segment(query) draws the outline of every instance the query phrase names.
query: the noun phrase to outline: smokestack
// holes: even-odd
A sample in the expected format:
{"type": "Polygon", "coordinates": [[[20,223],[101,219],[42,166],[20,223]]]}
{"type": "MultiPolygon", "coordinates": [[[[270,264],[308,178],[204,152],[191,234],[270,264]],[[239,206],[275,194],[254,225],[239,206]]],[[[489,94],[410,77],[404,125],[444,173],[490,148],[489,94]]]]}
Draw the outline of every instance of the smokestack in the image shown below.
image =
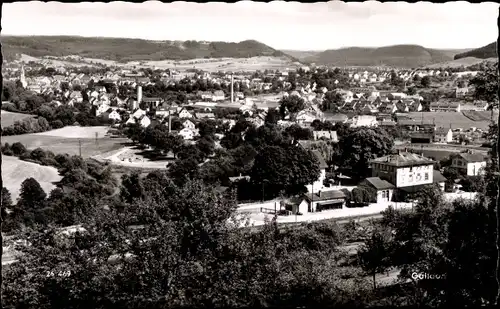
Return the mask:
{"type": "Polygon", "coordinates": [[[234,101],[234,78],[232,72],[231,74],[231,103],[235,102],[234,101]]]}
{"type": "Polygon", "coordinates": [[[142,86],[137,86],[137,100],[138,106],[142,101],[142,86]]]}
{"type": "Polygon", "coordinates": [[[169,115],[168,124],[168,132],[171,133],[171,115],[169,115]]]}

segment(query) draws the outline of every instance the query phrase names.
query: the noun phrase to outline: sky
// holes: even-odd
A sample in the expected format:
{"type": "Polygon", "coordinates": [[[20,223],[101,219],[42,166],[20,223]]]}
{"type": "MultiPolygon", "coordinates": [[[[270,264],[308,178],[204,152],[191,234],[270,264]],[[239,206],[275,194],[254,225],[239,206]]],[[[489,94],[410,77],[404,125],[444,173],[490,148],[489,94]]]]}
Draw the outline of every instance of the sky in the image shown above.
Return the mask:
{"type": "Polygon", "coordinates": [[[403,2],[383,3],[372,1],[357,3],[346,3],[338,1],[307,3],[276,1],[265,3],[242,1],[233,4],[218,2],[201,4],[184,2],[162,3],[155,0],[141,3],[114,2],[110,3],[69,3],[33,1],[3,4],[2,25],[2,35],[77,35],[91,37],[120,37],[156,40],[183,40],[239,42],[245,40],[256,40],[277,49],[312,51],[355,46],[364,47],[376,47],[400,44],[415,44],[430,48],[449,49],[478,48],[497,40],[498,34],[497,20],[499,3],[489,2],[474,4],[463,1],[436,4],[428,2],[410,3],[403,2]]]}

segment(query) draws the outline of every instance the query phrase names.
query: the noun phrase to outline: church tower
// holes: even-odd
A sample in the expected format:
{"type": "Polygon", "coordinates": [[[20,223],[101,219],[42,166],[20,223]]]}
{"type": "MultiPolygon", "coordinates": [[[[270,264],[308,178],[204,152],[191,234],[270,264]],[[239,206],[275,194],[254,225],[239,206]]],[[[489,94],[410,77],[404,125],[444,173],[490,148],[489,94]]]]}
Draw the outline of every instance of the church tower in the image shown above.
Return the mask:
{"type": "Polygon", "coordinates": [[[21,67],[20,77],[20,81],[24,89],[25,88],[27,87],[26,77],[25,76],[24,64],[22,64],[21,67]]]}

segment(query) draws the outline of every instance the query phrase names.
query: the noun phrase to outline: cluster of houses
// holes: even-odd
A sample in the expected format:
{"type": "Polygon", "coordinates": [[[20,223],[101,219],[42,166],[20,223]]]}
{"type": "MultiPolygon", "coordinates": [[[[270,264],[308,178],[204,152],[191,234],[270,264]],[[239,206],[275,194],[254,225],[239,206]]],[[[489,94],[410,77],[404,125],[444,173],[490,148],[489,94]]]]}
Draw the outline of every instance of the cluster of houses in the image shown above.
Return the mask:
{"type": "MultiPolygon", "coordinates": [[[[435,161],[418,154],[404,151],[398,153],[377,158],[370,161],[372,175],[359,183],[357,187],[371,187],[376,194],[372,203],[385,204],[411,199],[410,195],[419,191],[425,186],[435,184],[444,192],[446,180],[440,171],[435,169],[435,161]]],[[[308,192],[301,197],[289,200],[286,206],[293,213],[306,214],[331,209],[341,209],[347,206],[347,194],[346,189],[340,190],[330,186],[326,178],[326,170],[328,166],[318,150],[312,152],[318,157],[321,172],[317,181],[307,186],[308,192]]],[[[465,152],[451,155],[452,163],[451,167],[456,169],[459,173],[469,176],[477,176],[483,173],[487,163],[487,156],[479,153],[465,152]]]]}
{"type": "MultiPolygon", "coordinates": [[[[386,80],[391,78],[391,71],[384,71],[372,72],[364,71],[362,72],[353,72],[349,73],[349,79],[355,82],[362,83],[381,83],[386,80]]],[[[404,80],[408,80],[412,79],[416,76],[419,76],[421,78],[425,76],[442,76],[446,77],[451,75],[448,71],[432,70],[414,70],[412,71],[403,70],[396,72],[398,77],[404,80]]]]}

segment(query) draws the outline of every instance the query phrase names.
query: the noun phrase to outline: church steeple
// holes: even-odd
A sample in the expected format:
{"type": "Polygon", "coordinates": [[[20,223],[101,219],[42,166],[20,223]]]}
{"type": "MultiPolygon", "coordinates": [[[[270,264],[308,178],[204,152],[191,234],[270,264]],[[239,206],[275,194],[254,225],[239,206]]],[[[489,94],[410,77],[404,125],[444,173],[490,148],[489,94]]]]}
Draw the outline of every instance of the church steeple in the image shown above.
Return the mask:
{"type": "Polygon", "coordinates": [[[23,87],[26,88],[27,84],[26,77],[25,78],[25,73],[24,64],[22,64],[21,67],[20,77],[20,81],[23,87]]]}

